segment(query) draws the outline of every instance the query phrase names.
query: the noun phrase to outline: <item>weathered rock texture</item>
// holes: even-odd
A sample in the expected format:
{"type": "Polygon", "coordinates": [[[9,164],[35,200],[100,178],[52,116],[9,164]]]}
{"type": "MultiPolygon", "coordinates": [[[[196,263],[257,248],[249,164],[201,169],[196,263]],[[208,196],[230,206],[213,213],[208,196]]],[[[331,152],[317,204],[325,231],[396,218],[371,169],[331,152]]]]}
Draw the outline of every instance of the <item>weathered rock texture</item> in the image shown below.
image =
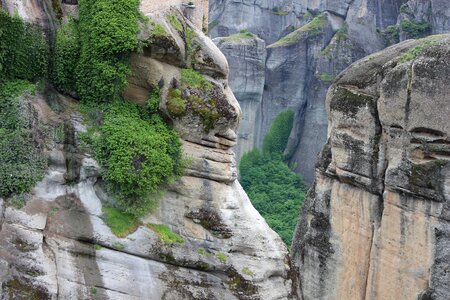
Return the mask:
{"type": "Polygon", "coordinates": [[[256,132],[254,123],[258,116],[264,91],[265,75],[266,47],[265,41],[257,37],[246,36],[242,37],[238,35],[234,38],[217,38],[214,41],[225,55],[230,65],[230,69],[234,71],[230,73],[229,82],[234,94],[239,101],[243,114],[240,127],[239,126],[238,142],[235,148],[236,156],[239,157],[246,152],[252,150],[257,142],[256,132]]]}
{"type": "Polygon", "coordinates": [[[400,28],[400,22],[405,19],[428,23],[430,27],[424,34],[449,32],[450,28],[450,17],[448,1],[437,0],[419,1],[408,1],[394,0],[390,1],[360,0],[350,1],[264,0],[257,1],[211,0],[210,5],[210,36],[215,37],[225,37],[247,28],[267,43],[267,52],[248,47],[248,41],[234,41],[232,46],[228,43],[221,43],[222,39],[215,39],[230,63],[231,79],[237,74],[240,80],[231,80],[230,84],[243,110],[244,118],[238,136],[239,149],[247,150],[253,141],[253,147],[260,147],[264,137],[277,114],[286,109],[291,109],[296,113],[295,122],[285,154],[291,165],[295,165],[298,171],[309,184],[314,180],[314,160],[326,140],[327,121],[324,103],[326,92],[335,76],[354,61],[384,48],[388,45],[410,37],[404,34],[400,28]],[[317,34],[302,26],[311,21],[313,15],[317,15],[324,11],[326,20],[317,34]],[[247,66],[257,61],[264,61],[265,73],[257,72],[247,66]],[[300,34],[288,43],[282,38],[293,31],[300,34]],[[246,93],[258,87],[260,82],[265,88],[257,93],[246,93]]]}
{"type": "Polygon", "coordinates": [[[448,83],[450,72],[450,35],[438,35],[419,40],[406,41],[357,62],[341,73],[329,90],[326,103],[329,119],[328,141],[317,160],[315,181],[309,193],[294,237],[293,248],[293,261],[299,276],[297,288],[299,295],[306,299],[450,299],[450,222],[450,125],[448,117],[450,110],[450,89],[448,83]]]}
{"type": "MultiPolygon", "coordinates": [[[[36,111],[33,115],[47,126],[54,127],[64,126],[65,137],[63,141],[47,141],[48,170],[44,178],[29,195],[25,206],[21,210],[10,205],[10,199],[0,199],[0,299],[260,299],[286,299],[290,296],[291,284],[286,246],[253,207],[237,179],[233,150],[241,112],[239,106],[227,84],[228,66],[225,58],[213,43],[177,9],[165,7],[147,16],[165,28],[168,35],[155,39],[140,53],[134,53],[131,59],[132,73],[129,78],[130,84],[124,95],[127,99],[140,103],[147,100],[150,89],[159,86],[162,94],[160,108],[181,136],[185,155],[189,158],[190,164],[183,177],[170,187],[156,210],[141,220],[142,224],[164,224],[184,239],[184,243],[165,244],[154,231],[145,225],[138,226],[133,233],[123,238],[116,237],[102,219],[102,206],[111,199],[101,188],[100,168],[94,159],[80,147],[79,135],[86,129],[73,101],[62,96],[53,97],[50,107],[45,96],[40,94],[28,99],[36,111]],[[188,108],[184,115],[175,117],[167,107],[168,90],[179,84],[180,69],[191,65],[211,83],[217,102],[217,117],[212,128],[206,131],[199,117],[188,108]],[[165,16],[169,14],[177,17],[182,24],[184,30],[174,29],[165,16]],[[189,43],[195,51],[187,49],[186,33],[191,32],[189,43]]],[[[199,91],[185,89],[192,93],[199,91]]]]}

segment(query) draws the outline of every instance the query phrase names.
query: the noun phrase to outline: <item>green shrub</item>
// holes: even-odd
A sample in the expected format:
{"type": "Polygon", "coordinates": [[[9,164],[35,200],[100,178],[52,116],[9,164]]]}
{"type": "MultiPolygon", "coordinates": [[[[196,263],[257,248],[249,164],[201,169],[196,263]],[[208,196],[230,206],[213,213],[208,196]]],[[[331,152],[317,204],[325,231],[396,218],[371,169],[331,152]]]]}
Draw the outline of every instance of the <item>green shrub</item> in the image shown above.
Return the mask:
{"type": "Polygon", "coordinates": [[[222,252],[218,252],[216,253],[216,257],[221,263],[225,264],[227,261],[227,256],[223,253],[222,252]]]}
{"type": "Polygon", "coordinates": [[[138,46],[137,34],[139,29],[138,24],[139,13],[138,8],[139,0],[79,0],[79,30],[81,45],[80,59],[76,69],[77,91],[82,100],[95,103],[112,101],[120,98],[121,93],[127,84],[127,75],[131,72],[128,62],[130,52],[138,46]]]}
{"type": "Polygon", "coordinates": [[[167,108],[170,114],[174,117],[180,117],[184,115],[186,111],[187,104],[186,100],[182,99],[182,93],[180,89],[170,89],[168,95],[167,104],[167,108]]]}
{"type": "Polygon", "coordinates": [[[246,29],[243,29],[238,32],[238,33],[230,35],[230,36],[223,38],[223,41],[228,42],[239,41],[252,38],[255,37],[257,37],[246,29]]]}
{"type": "Polygon", "coordinates": [[[160,95],[160,88],[158,87],[154,87],[149,96],[149,98],[147,102],[147,107],[150,113],[156,113],[159,111],[160,95]]]}
{"type": "Polygon", "coordinates": [[[153,28],[152,27],[151,35],[150,33],[151,38],[162,37],[168,36],[169,35],[165,29],[161,24],[155,24],[153,28]]]}
{"type": "Polygon", "coordinates": [[[176,15],[168,15],[167,18],[174,29],[175,28],[177,31],[182,32],[183,32],[183,25],[180,21],[176,15]]]}
{"type": "Polygon", "coordinates": [[[410,38],[419,38],[429,34],[431,31],[431,24],[425,21],[417,22],[419,21],[405,19],[400,22],[400,27],[403,32],[410,38]]]}
{"type": "Polygon", "coordinates": [[[277,7],[275,7],[272,9],[272,13],[276,15],[287,15],[290,13],[287,11],[281,10],[277,7]]]}
{"type": "Polygon", "coordinates": [[[243,267],[241,271],[243,275],[244,274],[249,276],[253,276],[252,277],[256,274],[247,267],[243,267]]]}
{"type": "Polygon", "coordinates": [[[184,87],[188,87],[200,89],[208,91],[211,91],[213,85],[207,80],[199,73],[196,71],[192,69],[181,69],[181,83],[184,87]]]}
{"type": "Polygon", "coordinates": [[[22,79],[30,81],[36,81],[39,79],[47,77],[48,71],[48,63],[49,49],[44,34],[43,30],[40,26],[33,24],[25,23],[17,16],[10,17],[5,11],[0,9],[0,81],[11,79],[22,79]]]}
{"type": "Polygon", "coordinates": [[[294,113],[292,110],[287,110],[282,112],[277,116],[273,122],[271,127],[265,137],[264,136],[263,146],[262,148],[264,152],[274,154],[279,154],[281,155],[284,151],[287,145],[290,133],[293,127],[294,113]]]}
{"type": "Polygon", "coordinates": [[[95,124],[95,119],[100,119],[102,123],[96,131],[92,132],[87,142],[93,145],[95,156],[102,167],[106,190],[114,195],[120,208],[126,212],[140,217],[156,206],[162,190],[161,186],[170,182],[181,174],[182,170],[181,149],[181,144],[177,135],[157,114],[152,114],[135,104],[123,101],[117,101],[106,105],[101,108],[102,116],[96,116],[95,109],[91,109],[91,115],[92,123],[95,124]]]}
{"type": "Polygon", "coordinates": [[[399,28],[395,25],[389,25],[391,26],[387,26],[385,30],[382,33],[383,39],[384,37],[385,45],[388,46],[399,42],[399,28]]]}
{"type": "MultiPolygon", "coordinates": [[[[110,228],[113,233],[114,234],[119,237],[125,237],[136,230],[139,225],[139,221],[134,215],[125,213],[115,208],[107,206],[103,206],[102,211],[103,209],[103,218],[105,222],[110,228]]],[[[96,250],[100,250],[96,246],[96,250]]]]}
{"type": "Polygon", "coordinates": [[[20,194],[28,191],[43,177],[45,168],[45,161],[33,139],[33,129],[27,113],[27,105],[23,95],[35,92],[36,86],[24,81],[18,80],[0,84],[0,197],[4,197],[12,194],[20,194]]]}
{"type": "Polygon", "coordinates": [[[325,14],[321,13],[313,18],[311,21],[293,32],[283,37],[273,44],[268,47],[288,46],[293,44],[298,41],[304,36],[310,38],[316,37],[322,35],[324,32],[324,28],[326,24],[327,18],[325,14]]]}
{"type": "Polygon", "coordinates": [[[170,230],[166,225],[160,224],[147,224],[146,226],[155,232],[163,243],[167,245],[171,245],[176,243],[180,244],[184,244],[184,239],[179,235],[170,230]]]}
{"type": "Polygon", "coordinates": [[[292,237],[297,221],[299,212],[305,196],[305,188],[302,179],[282,161],[282,154],[286,146],[293,120],[293,112],[286,111],[281,113],[275,120],[264,140],[263,147],[263,151],[255,149],[243,155],[239,165],[240,177],[240,181],[244,189],[247,193],[253,205],[265,219],[271,228],[276,231],[287,245],[291,245],[292,237]]]}
{"type": "Polygon", "coordinates": [[[417,58],[416,57],[423,53],[428,47],[436,43],[438,41],[433,40],[429,40],[415,47],[410,49],[400,57],[399,62],[401,63],[405,63],[413,60],[417,58]]]}
{"type": "Polygon", "coordinates": [[[80,54],[80,43],[78,31],[78,26],[76,20],[70,20],[58,29],[56,35],[55,47],[53,57],[53,83],[58,90],[65,93],[76,91],[76,75],[75,70],[79,60],[80,54]]]}
{"type": "Polygon", "coordinates": [[[326,82],[331,82],[335,80],[335,76],[331,74],[326,73],[322,73],[318,75],[317,78],[318,79],[321,81],[326,82]]]}

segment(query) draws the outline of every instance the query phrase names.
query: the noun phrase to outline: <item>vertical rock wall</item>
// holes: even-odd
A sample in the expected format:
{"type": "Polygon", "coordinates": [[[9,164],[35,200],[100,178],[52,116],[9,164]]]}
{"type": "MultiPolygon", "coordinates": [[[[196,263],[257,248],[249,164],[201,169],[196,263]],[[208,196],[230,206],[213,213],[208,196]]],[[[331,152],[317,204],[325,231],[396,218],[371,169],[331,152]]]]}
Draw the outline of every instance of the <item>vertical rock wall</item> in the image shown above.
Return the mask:
{"type": "Polygon", "coordinates": [[[448,299],[450,295],[450,282],[447,270],[450,268],[449,227],[448,221],[450,197],[450,131],[448,117],[450,102],[447,79],[450,74],[450,38],[447,34],[419,40],[410,40],[356,62],[339,76],[328,92],[326,105],[329,118],[328,141],[317,160],[315,181],[308,195],[293,241],[293,260],[300,278],[297,289],[304,299],[448,299]]]}

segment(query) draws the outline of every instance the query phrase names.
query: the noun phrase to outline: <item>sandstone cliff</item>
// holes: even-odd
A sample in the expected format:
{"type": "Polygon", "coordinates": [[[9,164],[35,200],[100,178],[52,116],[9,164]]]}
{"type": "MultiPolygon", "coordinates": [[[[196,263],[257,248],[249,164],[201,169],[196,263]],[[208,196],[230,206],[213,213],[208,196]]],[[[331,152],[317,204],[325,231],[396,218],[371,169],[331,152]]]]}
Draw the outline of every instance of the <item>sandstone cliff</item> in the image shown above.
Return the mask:
{"type": "MultiPolygon", "coordinates": [[[[178,132],[182,140],[183,151],[190,162],[183,177],[168,188],[157,209],[143,218],[133,232],[125,237],[117,237],[106,224],[102,207],[113,201],[102,188],[100,167],[86,148],[81,146],[80,136],[86,129],[84,117],[78,112],[76,101],[62,95],[41,93],[23,96],[31,111],[30,115],[36,123],[51,128],[63,128],[63,139],[45,139],[45,154],[48,159],[48,169],[45,176],[24,199],[24,207],[10,205],[13,199],[0,199],[0,299],[272,299],[286,299],[290,296],[291,286],[287,249],[278,236],[268,226],[252,205],[236,178],[234,155],[232,149],[236,142],[235,130],[239,124],[241,110],[228,85],[228,65],[225,58],[210,39],[205,36],[199,27],[204,18],[192,17],[192,22],[182,14],[182,7],[156,7],[153,1],[141,1],[141,10],[151,20],[149,28],[142,30],[141,38],[150,41],[142,50],[131,55],[131,73],[124,97],[137,103],[147,101],[151,87],[158,86],[161,90],[160,110],[178,132]],[[214,108],[207,106],[210,99],[197,97],[195,103],[189,103],[183,114],[174,114],[169,105],[169,90],[180,85],[181,69],[191,67],[204,77],[215,96],[214,108]],[[153,226],[164,225],[181,238],[174,242],[164,241],[153,226]],[[203,105],[215,114],[212,122],[205,123],[203,105]],[[156,25],[166,33],[155,38],[151,31],[156,25]]],[[[33,1],[30,6],[17,12],[27,20],[38,20],[43,25],[52,23],[54,12],[42,1],[33,1]]],[[[23,2],[4,0],[2,5],[12,11],[23,2]]],[[[203,96],[195,87],[183,87],[183,92],[203,96]]],[[[76,14],[76,5],[71,5],[71,12],[76,14]]]]}
{"type": "Polygon", "coordinates": [[[210,33],[229,60],[231,68],[230,84],[242,107],[244,118],[238,134],[238,154],[251,148],[261,146],[263,138],[277,114],[282,110],[291,109],[296,113],[295,123],[285,155],[291,164],[297,166],[297,170],[309,184],[314,180],[314,159],[326,141],[327,125],[327,118],[324,104],[326,92],[334,78],[351,63],[401,40],[420,37],[426,35],[446,32],[450,30],[450,12],[447,1],[432,0],[426,1],[322,1],[291,0],[275,1],[270,0],[244,1],[212,0],[210,4],[210,33]],[[232,39],[225,42],[223,38],[235,34],[245,28],[266,42],[266,52],[261,48],[265,46],[260,42],[249,43],[248,39],[232,39]],[[260,62],[265,71],[255,71],[260,62]]]}
{"type": "Polygon", "coordinates": [[[293,246],[293,260],[300,279],[297,285],[298,294],[307,299],[448,299],[450,295],[450,247],[449,205],[450,201],[450,125],[449,120],[450,104],[448,80],[450,73],[450,35],[436,35],[423,39],[406,41],[356,62],[340,74],[329,90],[326,103],[329,118],[328,141],[323,148],[316,165],[315,181],[309,193],[295,234],[293,246]]]}

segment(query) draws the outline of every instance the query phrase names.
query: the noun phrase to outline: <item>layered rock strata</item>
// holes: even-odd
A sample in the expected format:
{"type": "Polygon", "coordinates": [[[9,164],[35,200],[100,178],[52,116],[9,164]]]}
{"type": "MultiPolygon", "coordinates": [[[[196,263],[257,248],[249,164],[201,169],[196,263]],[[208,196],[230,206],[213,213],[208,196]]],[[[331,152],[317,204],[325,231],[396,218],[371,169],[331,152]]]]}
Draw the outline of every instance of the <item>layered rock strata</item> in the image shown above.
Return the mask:
{"type": "MultiPolygon", "coordinates": [[[[28,194],[23,209],[11,206],[11,199],[0,199],[0,282],[2,299],[278,299],[290,298],[291,286],[287,250],[279,237],[272,231],[254,208],[237,180],[233,150],[241,111],[228,85],[228,65],[225,58],[209,38],[176,7],[164,7],[146,15],[151,19],[150,26],[141,33],[141,39],[149,39],[150,43],[141,53],[133,53],[131,57],[132,72],[124,97],[139,104],[145,104],[150,92],[157,87],[161,90],[160,111],[178,132],[182,140],[184,154],[189,163],[184,176],[168,188],[157,209],[140,220],[140,224],[127,237],[118,238],[105,223],[102,207],[114,200],[101,187],[101,170],[94,158],[81,147],[79,137],[86,128],[73,100],[60,95],[51,98],[52,102],[44,95],[40,94],[26,99],[34,108],[33,116],[50,127],[64,126],[64,141],[46,140],[46,151],[49,167],[44,179],[28,194]],[[183,114],[175,114],[170,108],[170,89],[183,89],[182,96],[197,95],[195,105],[189,102],[183,114]],[[188,68],[195,69],[211,88],[207,94],[195,87],[181,85],[182,72],[188,68]],[[148,224],[164,225],[180,236],[183,242],[166,243],[148,224]],[[209,108],[214,114],[213,122],[206,123],[199,106],[209,108]],[[152,29],[157,25],[167,33],[155,38],[152,29]]],[[[146,1],[141,1],[141,7],[145,7],[146,1]]]]}
{"type": "Polygon", "coordinates": [[[446,299],[450,296],[449,258],[450,230],[449,220],[450,186],[450,129],[448,119],[450,108],[449,87],[447,81],[450,74],[450,35],[437,35],[423,39],[406,41],[354,63],[339,76],[328,92],[326,101],[329,119],[328,140],[317,161],[314,185],[309,192],[294,238],[293,249],[293,260],[300,279],[297,286],[298,293],[305,299],[446,299]]]}

